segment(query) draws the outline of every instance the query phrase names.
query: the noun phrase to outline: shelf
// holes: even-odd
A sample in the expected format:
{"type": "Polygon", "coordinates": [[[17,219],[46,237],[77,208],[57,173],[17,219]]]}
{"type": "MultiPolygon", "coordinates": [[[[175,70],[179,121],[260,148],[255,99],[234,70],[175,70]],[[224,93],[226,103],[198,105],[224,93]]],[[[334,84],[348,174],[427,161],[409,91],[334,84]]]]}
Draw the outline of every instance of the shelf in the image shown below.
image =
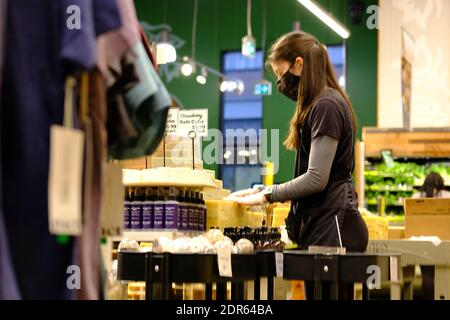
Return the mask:
{"type": "Polygon", "coordinates": [[[410,189],[389,188],[373,188],[367,187],[366,186],[365,191],[378,192],[414,192],[418,190],[412,188],[410,189]]]}
{"type": "MultiPolygon", "coordinates": [[[[397,203],[395,204],[387,204],[384,206],[389,207],[403,207],[403,204],[397,203]]],[[[372,206],[376,206],[379,204],[375,201],[368,201],[367,203],[368,207],[369,205],[372,206]]]]}
{"type": "Polygon", "coordinates": [[[169,187],[188,188],[195,188],[216,187],[215,184],[199,183],[190,183],[168,182],[161,182],[154,181],[150,182],[142,182],[126,183],[122,184],[126,187],[169,187]]]}
{"type": "Polygon", "coordinates": [[[373,170],[371,171],[366,171],[364,172],[364,176],[380,177],[387,178],[396,178],[400,177],[411,178],[415,177],[414,174],[396,173],[380,173],[377,171],[373,171],[373,170]]]}
{"type": "Polygon", "coordinates": [[[124,231],[122,236],[116,236],[112,237],[112,241],[120,241],[126,238],[131,240],[152,242],[161,237],[166,237],[170,239],[174,239],[182,237],[191,237],[199,235],[205,233],[202,231],[186,231],[166,230],[168,231],[162,230],[144,230],[142,231],[124,231]]]}

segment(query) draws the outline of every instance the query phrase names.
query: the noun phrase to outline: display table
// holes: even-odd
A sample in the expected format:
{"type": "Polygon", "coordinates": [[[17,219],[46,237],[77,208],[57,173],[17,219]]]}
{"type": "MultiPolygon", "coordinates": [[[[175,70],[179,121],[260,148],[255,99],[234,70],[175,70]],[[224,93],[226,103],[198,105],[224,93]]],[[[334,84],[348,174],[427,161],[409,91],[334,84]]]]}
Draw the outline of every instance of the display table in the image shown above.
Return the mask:
{"type": "Polygon", "coordinates": [[[283,278],[289,280],[302,280],[314,283],[314,299],[318,300],[322,299],[322,283],[326,282],[330,283],[330,299],[337,300],[339,290],[345,288],[349,291],[346,295],[348,299],[353,299],[353,284],[358,283],[363,283],[363,300],[369,299],[369,290],[367,285],[367,280],[374,274],[374,270],[379,270],[379,277],[380,283],[390,281],[392,275],[400,274],[400,255],[383,253],[379,254],[371,253],[348,253],[344,255],[334,254],[320,254],[303,251],[292,250],[284,252],[284,257],[283,278]]]}
{"type": "Polygon", "coordinates": [[[212,284],[216,283],[216,299],[221,300],[226,300],[226,285],[228,281],[232,283],[231,299],[242,300],[244,296],[243,292],[244,288],[243,283],[250,280],[255,282],[254,291],[255,300],[259,300],[260,292],[260,278],[265,277],[269,278],[267,291],[269,300],[273,298],[273,278],[275,274],[275,255],[273,251],[266,251],[254,254],[240,254],[232,255],[232,278],[221,277],[218,270],[217,255],[213,254],[174,254],[166,253],[158,254],[152,253],[118,252],[118,268],[117,275],[119,280],[138,281],[146,281],[146,299],[150,299],[156,296],[154,288],[154,284],[162,285],[158,299],[170,299],[170,283],[205,283],[206,300],[212,300],[212,284]]]}
{"type": "MultiPolygon", "coordinates": [[[[276,274],[275,252],[270,250],[258,252],[254,254],[240,254],[232,255],[232,278],[220,277],[218,269],[216,254],[187,254],[118,252],[118,269],[117,274],[119,280],[146,281],[146,299],[151,299],[155,297],[161,299],[170,299],[170,287],[172,283],[205,283],[206,300],[212,300],[212,285],[216,283],[216,299],[221,300],[226,300],[226,284],[230,281],[232,285],[231,296],[233,300],[244,300],[244,281],[254,281],[254,300],[260,300],[260,278],[267,278],[267,300],[273,300],[273,281],[276,274]],[[154,289],[155,284],[160,287],[157,295],[154,289]]],[[[400,254],[349,253],[341,255],[309,253],[304,251],[286,250],[283,255],[283,278],[287,280],[302,280],[314,282],[316,287],[315,294],[315,299],[322,299],[321,282],[330,282],[332,291],[331,298],[337,300],[339,285],[348,289],[347,296],[353,299],[353,283],[363,283],[363,299],[369,299],[369,291],[366,285],[367,281],[374,273],[375,267],[380,283],[390,281],[392,276],[396,277],[401,274],[400,267],[400,254]]]]}
{"type": "MultiPolygon", "coordinates": [[[[401,264],[403,271],[402,280],[405,284],[407,289],[403,296],[406,299],[413,299],[412,285],[413,273],[411,278],[411,273],[416,265],[431,266],[435,266],[435,300],[450,300],[450,241],[444,241],[437,246],[429,241],[397,240],[375,240],[369,242],[368,251],[378,254],[382,254],[388,252],[395,252],[402,255],[401,264]],[[405,272],[409,273],[410,277],[405,276],[405,272]]],[[[397,292],[395,298],[400,299],[401,292],[397,292]]]]}

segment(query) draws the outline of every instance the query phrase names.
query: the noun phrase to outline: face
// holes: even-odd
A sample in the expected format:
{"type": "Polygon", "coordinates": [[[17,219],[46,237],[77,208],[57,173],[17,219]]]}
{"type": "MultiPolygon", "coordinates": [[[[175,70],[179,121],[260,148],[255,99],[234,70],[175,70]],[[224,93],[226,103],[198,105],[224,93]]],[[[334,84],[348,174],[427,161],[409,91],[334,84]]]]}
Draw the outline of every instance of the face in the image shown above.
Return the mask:
{"type": "Polygon", "coordinates": [[[271,66],[273,71],[276,76],[278,81],[282,78],[285,73],[289,71],[291,73],[296,76],[301,76],[302,71],[303,67],[303,58],[299,57],[297,57],[293,65],[291,67],[291,63],[285,60],[276,61],[271,63],[271,66]]]}
{"type": "Polygon", "coordinates": [[[298,101],[299,88],[302,70],[303,64],[303,60],[300,56],[292,63],[285,61],[278,61],[272,63],[272,68],[274,72],[277,77],[277,90],[290,99],[294,101],[298,101]]]}

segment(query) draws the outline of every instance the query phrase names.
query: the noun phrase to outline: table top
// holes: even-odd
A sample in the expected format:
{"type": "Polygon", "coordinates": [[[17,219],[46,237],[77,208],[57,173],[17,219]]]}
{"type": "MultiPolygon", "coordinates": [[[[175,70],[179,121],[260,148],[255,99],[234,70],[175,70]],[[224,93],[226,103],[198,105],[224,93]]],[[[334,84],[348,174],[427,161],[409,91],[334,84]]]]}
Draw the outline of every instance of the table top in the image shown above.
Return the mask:
{"type": "Polygon", "coordinates": [[[394,252],[402,255],[401,260],[401,266],[418,265],[429,265],[450,267],[450,241],[443,241],[438,246],[429,241],[405,240],[373,240],[369,242],[368,251],[378,254],[381,254],[394,252]]]}

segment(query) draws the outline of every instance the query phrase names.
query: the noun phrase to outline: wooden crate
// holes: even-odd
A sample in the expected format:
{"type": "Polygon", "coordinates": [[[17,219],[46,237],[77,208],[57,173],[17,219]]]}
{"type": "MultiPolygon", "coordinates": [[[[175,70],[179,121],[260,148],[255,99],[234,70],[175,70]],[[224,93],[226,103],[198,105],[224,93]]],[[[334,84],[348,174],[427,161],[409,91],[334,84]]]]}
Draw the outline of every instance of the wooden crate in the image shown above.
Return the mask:
{"type": "Polygon", "coordinates": [[[424,129],[417,129],[410,132],[398,129],[363,128],[362,136],[365,146],[365,157],[380,157],[381,150],[391,150],[394,157],[407,157],[411,158],[430,157],[450,157],[450,128],[424,129]]]}

